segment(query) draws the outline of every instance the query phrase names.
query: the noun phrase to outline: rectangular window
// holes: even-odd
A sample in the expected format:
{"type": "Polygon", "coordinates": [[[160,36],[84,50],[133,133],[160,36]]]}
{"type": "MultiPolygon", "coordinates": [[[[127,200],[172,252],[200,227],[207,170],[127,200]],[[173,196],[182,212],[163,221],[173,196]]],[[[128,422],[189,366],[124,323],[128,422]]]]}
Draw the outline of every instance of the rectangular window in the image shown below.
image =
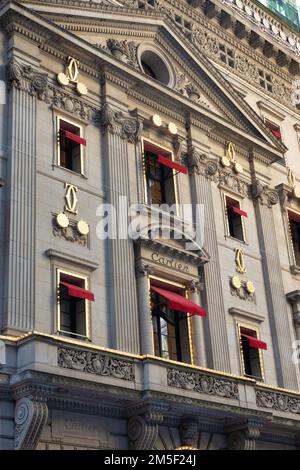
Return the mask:
{"type": "Polygon", "coordinates": [[[290,234],[290,238],[293,250],[295,260],[295,264],[300,267],[300,215],[291,211],[288,211],[289,226],[290,234]]]}
{"type": "Polygon", "coordinates": [[[86,144],[85,140],[82,136],[82,128],[59,117],[58,120],[59,139],[58,158],[58,165],[76,173],[82,174],[84,173],[83,162],[83,148],[86,144]]]}
{"type": "MultiPolygon", "coordinates": [[[[188,319],[186,313],[170,308],[168,300],[158,292],[154,290],[155,285],[151,284],[151,306],[155,355],[164,358],[180,362],[191,363],[190,342],[188,319]]],[[[181,289],[176,288],[168,284],[158,283],[163,286],[164,289],[176,289],[175,292],[185,297],[185,292],[183,288],[181,289]]]]}
{"type": "Polygon", "coordinates": [[[272,93],[273,91],[273,85],[272,76],[268,73],[267,73],[263,70],[260,69],[258,72],[259,72],[259,83],[261,87],[268,91],[272,93]]]}
{"type": "Polygon", "coordinates": [[[58,291],[57,295],[58,317],[58,331],[65,336],[71,337],[88,338],[89,336],[89,301],[94,300],[93,294],[87,290],[87,279],[84,277],[72,275],[58,270],[57,277],[57,287],[58,291]]]}
{"type": "Polygon", "coordinates": [[[241,210],[239,201],[225,195],[226,212],[228,227],[229,234],[230,236],[239,240],[244,241],[244,237],[243,218],[247,217],[247,213],[241,210]]]}
{"type": "Polygon", "coordinates": [[[280,126],[267,119],[265,119],[265,123],[268,128],[270,129],[274,136],[280,140],[282,140],[281,130],[280,126]]]}
{"type": "Polygon", "coordinates": [[[235,66],[235,62],[234,51],[231,49],[222,44],[220,44],[219,47],[219,52],[221,61],[226,64],[232,68],[236,67],[235,66]]]}
{"type": "Polygon", "coordinates": [[[176,171],[180,171],[186,168],[172,161],[172,154],[160,149],[149,144],[145,144],[144,152],[147,194],[147,204],[159,204],[157,205],[165,204],[171,206],[176,203],[175,188],[175,171],[174,166],[178,167],[176,171]]]}
{"type": "Polygon", "coordinates": [[[239,326],[239,331],[240,347],[242,363],[242,371],[245,376],[259,380],[263,380],[262,364],[261,357],[260,349],[266,349],[266,344],[258,340],[256,331],[245,327],[239,326]]]}

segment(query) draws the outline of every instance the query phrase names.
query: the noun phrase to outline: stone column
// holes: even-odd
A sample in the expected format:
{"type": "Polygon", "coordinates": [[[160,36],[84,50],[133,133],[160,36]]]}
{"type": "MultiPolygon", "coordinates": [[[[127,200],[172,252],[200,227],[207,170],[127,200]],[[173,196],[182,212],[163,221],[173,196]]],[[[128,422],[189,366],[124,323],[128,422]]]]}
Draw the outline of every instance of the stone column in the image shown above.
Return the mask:
{"type": "Polygon", "coordinates": [[[262,260],[265,288],[267,299],[269,318],[272,337],[272,341],[278,381],[278,385],[285,388],[297,390],[298,386],[297,381],[296,368],[292,361],[292,341],[288,318],[288,311],[283,282],[276,233],[276,228],[273,215],[272,207],[279,202],[279,197],[277,191],[270,189],[256,178],[252,185],[252,195],[255,207],[256,220],[262,260]]]}
{"type": "MultiPolygon", "coordinates": [[[[140,354],[139,326],[133,243],[128,237],[127,231],[128,225],[128,212],[130,197],[129,169],[130,165],[128,145],[135,145],[139,138],[140,124],[136,118],[124,117],[123,112],[114,110],[107,103],[101,110],[100,115],[103,134],[103,144],[102,149],[106,167],[106,178],[105,183],[107,190],[107,202],[113,206],[116,216],[116,225],[117,231],[114,238],[108,238],[108,276],[109,282],[110,312],[112,335],[112,347],[119,350],[137,354],[140,354]],[[122,221],[124,221],[125,235],[118,233],[121,227],[122,221]]],[[[133,162],[132,167],[136,164],[133,162]]]]}
{"type": "Polygon", "coordinates": [[[221,279],[221,274],[216,229],[214,215],[214,209],[212,187],[212,181],[218,169],[218,164],[214,160],[210,160],[204,155],[198,153],[195,149],[191,148],[188,155],[188,163],[190,170],[190,177],[192,197],[193,204],[203,204],[205,217],[204,224],[204,247],[210,257],[209,262],[204,265],[205,291],[208,315],[206,320],[209,326],[209,338],[211,353],[211,357],[207,359],[210,367],[220,371],[231,372],[226,320],[226,316],[221,279]]]}
{"type": "MultiPolygon", "coordinates": [[[[194,357],[195,365],[202,367],[207,367],[206,355],[205,332],[205,327],[204,323],[206,319],[196,315],[193,315],[192,320],[193,342],[194,353],[194,357]]],[[[200,295],[200,291],[202,287],[202,283],[193,281],[187,285],[189,292],[189,297],[192,302],[198,305],[202,305],[200,295]]]]}
{"type": "Polygon", "coordinates": [[[138,294],[139,317],[140,321],[140,330],[141,352],[144,355],[154,355],[153,332],[151,313],[150,298],[150,285],[149,276],[152,272],[152,268],[148,265],[141,264],[136,267],[138,294]]]}
{"type": "Polygon", "coordinates": [[[8,116],[8,138],[7,142],[8,154],[7,176],[5,189],[7,202],[6,259],[4,296],[5,300],[2,330],[15,334],[25,330],[32,330],[34,326],[35,292],[35,215],[36,193],[36,138],[37,116],[37,96],[47,88],[47,76],[39,73],[30,65],[11,59],[8,65],[8,86],[10,90],[8,98],[9,111],[8,116]]]}

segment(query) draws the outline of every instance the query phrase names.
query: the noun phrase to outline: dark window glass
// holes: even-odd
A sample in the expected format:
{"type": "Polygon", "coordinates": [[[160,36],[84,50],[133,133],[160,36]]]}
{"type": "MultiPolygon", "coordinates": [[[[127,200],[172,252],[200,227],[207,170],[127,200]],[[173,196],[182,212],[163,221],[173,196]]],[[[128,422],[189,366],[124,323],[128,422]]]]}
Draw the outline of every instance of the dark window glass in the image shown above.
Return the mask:
{"type": "Polygon", "coordinates": [[[156,356],[177,361],[190,363],[189,339],[188,330],[187,317],[185,313],[172,310],[168,307],[168,301],[163,297],[154,291],[151,291],[151,301],[152,317],[154,341],[154,347],[156,356]]]}
{"type": "Polygon", "coordinates": [[[174,181],[173,170],[167,166],[163,165],[158,162],[158,154],[150,151],[146,151],[145,156],[146,172],[147,186],[148,204],[167,204],[171,206],[175,203],[175,194],[174,181]]]}
{"type": "Polygon", "coordinates": [[[294,254],[295,256],[296,265],[300,266],[300,222],[297,221],[291,218],[289,220],[291,236],[294,254]]]}
{"type": "Polygon", "coordinates": [[[81,162],[81,148],[80,144],[70,139],[65,137],[65,130],[74,134],[80,138],[80,128],[74,125],[60,119],[59,124],[60,152],[60,166],[61,166],[77,173],[82,173],[81,162]]]}
{"type": "Polygon", "coordinates": [[[235,207],[239,208],[239,204],[238,201],[235,201],[227,197],[226,198],[226,207],[228,223],[229,231],[230,236],[239,240],[244,241],[244,239],[242,217],[234,211],[234,207],[235,207]]]}
{"type": "MultiPolygon", "coordinates": [[[[60,304],[60,332],[67,336],[72,337],[81,336],[86,337],[87,334],[86,329],[86,303],[84,299],[69,296],[67,287],[60,284],[59,300],[60,304]]],[[[60,274],[60,281],[75,285],[82,288],[85,288],[84,280],[64,274],[60,274]]]]}
{"type": "Polygon", "coordinates": [[[248,339],[242,336],[243,333],[249,336],[257,337],[256,331],[246,329],[241,327],[241,349],[243,358],[244,368],[244,372],[246,376],[258,379],[258,380],[262,380],[262,374],[260,362],[259,349],[254,348],[250,347],[248,339]]]}

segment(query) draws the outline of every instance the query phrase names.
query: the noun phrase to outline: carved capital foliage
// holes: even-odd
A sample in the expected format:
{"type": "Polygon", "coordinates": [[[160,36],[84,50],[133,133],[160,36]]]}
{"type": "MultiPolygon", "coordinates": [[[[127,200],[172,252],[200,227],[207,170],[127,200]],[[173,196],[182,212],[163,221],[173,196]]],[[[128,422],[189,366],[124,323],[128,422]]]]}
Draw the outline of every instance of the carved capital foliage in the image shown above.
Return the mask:
{"type": "Polygon", "coordinates": [[[219,172],[219,187],[224,187],[238,194],[243,197],[245,197],[249,195],[249,187],[247,183],[231,171],[220,169],[219,172]]]}
{"type": "Polygon", "coordinates": [[[96,109],[86,103],[78,97],[74,97],[71,92],[68,92],[49,83],[47,74],[43,74],[33,69],[33,67],[19,63],[15,59],[11,59],[7,67],[7,72],[8,86],[11,88],[15,87],[20,90],[25,91],[41,100],[50,106],[74,114],[74,115],[87,121],[92,121],[96,113],[96,109]]]}
{"type": "Polygon", "coordinates": [[[121,360],[106,355],[88,351],[70,348],[59,347],[58,350],[58,366],[67,369],[71,369],[83,372],[120,379],[128,381],[134,381],[135,378],[133,362],[121,360]]]}
{"type": "Polygon", "coordinates": [[[274,205],[276,205],[279,201],[279,196],[277,191],[269,188],[267,185],[263,185],[259,180],[256,180],[251,186],[251,194],[255,204],[260,203],[258,204],[264,205],[270,208],[274,205]]]}
{"type": "Polygon", "coordinates": [[[255,450],[256,444],[256,440],[259,438],[261,430],[264,424],[262,420],[256,419],[251,419],[244,423],[237,424],[232,431],[228,436],[228,450],[255,450]]]}
{"type": "Polygon", "coordinates": [[[131,417],[128,422],[128,428],[129,448],[137,450],[152,450],[157,438],[158,434],[159,425],[163,423],[163,415],[159,409],[158,411],[155,407],[151,408],[145,413],[141,415],[131,417]]]}
{"type": "Polygon", "coordinates": [[[143,262],[140,262],[136,264],[136,274],[138,277],[141,276],[147,276],[153,274],[154,274],[154,268],[150,265],[143,262]]]}
{"type": "Polygon", "coordinates": [[[198,421],[193,418],[187,417],[182,419],[179,426],[179,430],[181,446],[185,447],[197,448],[197,441],[198,437],[199,425],[198,421]]]}
{"type": "Polygon", "coordinates": [[[198,292],[203,291],[205,286],[203,282],[193,280],[186,283],[186,285],[187,289],[191,292],[196,293],[200,293],[198,292]]]}
{"type": "Polygon", "coordinates": [[[20,90],[25,91],[32,95],[36,96],[41,100],[43,96],[47,91],[48,85],[48,75],[41,73],[37,70],[36,70],[31,66],[20,63],[13,58],[9,62],[7,66],[7,77],[8,87],[11,88],[15,87],[20,90]]]}
{"type": "Polygon", "coordinates": [[[47,421],[48,415],[48,408],[46,402],[33,401],[28,398],[22,398],[16,403],[15,412],[15,450],[35,450],[36,447],[43,428],[47,421]]]}
{"type": "Polygon", "coordinates": [[[141,122],[137,118],[131,117],[125,117],[121,111],[116,111],[111,108],[108,104],[103,106],[100,112],[100,124],[104,132],[108,132],[117,135],[121,138],[131,143],[136,143],[140,138],[143,126],[141,122]]]}
{"type": "Polygon", "coordinates": [[[133,41],[122,40],[112,39],[107,39],[107,48],[112,55],[135,68],[139,68],[137,56],[137,51],[138,45],[133,41]]]}
{"type": "Polygon", "coordinates": [[[235,399],[239,399],[238,387],[235,381],[227,379],[222,379],[206,374],[198,372],[189,372],[178,370],[173,368],[167,370],[167,380],[168,386],[174,387],[186,390],[194,391],[210,395],[235,399]]]}
{"type": "Polygon", "coordinates": [[[274,392],[273,391],[261,390],[256,389],[256,402],[258,407],[262,407],[277,410],[283,412],[287,412],[295,414],[300,414],[300,401],[299,397],[294,396],[286,394],[274,392]]]}

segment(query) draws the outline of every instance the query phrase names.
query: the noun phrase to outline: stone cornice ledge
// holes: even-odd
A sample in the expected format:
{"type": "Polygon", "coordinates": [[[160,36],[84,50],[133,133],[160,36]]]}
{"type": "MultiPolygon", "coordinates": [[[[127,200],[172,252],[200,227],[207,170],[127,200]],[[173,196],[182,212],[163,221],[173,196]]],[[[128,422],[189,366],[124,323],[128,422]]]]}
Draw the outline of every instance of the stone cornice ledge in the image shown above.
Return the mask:
{"type": "Polygon", "coordinates": [[[95,270],[99,268],[99,263],[93,262],[95,261],[90,260],[62,252],[57,250],[49,249],[45,251],[45,255],[47,256],[51,259],[58,259],[72,263],[91,270],[95,270]]]}
{"type": "Polygon", "coordinates": [[[260,323],[264,322],[265,318],[264,316],[247,311],[237,308],[230,308],[229,311],[230,314],[235,317],[241,317],[248,320],[254,321],[258,323],[260,323]]]}

